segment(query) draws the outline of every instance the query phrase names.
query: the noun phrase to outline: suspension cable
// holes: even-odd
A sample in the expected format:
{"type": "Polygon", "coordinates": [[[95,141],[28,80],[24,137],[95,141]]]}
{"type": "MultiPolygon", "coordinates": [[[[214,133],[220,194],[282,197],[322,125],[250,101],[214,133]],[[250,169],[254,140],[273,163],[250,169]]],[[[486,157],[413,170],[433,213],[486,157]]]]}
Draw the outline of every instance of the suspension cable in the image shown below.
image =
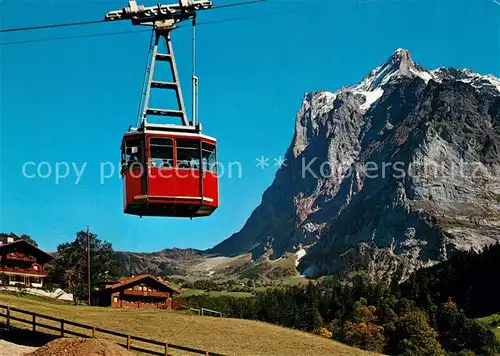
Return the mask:
{"type": "MultiPolygon", "coordinates": [[[[129,30],[117,32],[105,33],[100,33],[85,35],[78,35],[62,37],[58,37],[39,39],[24,40],[8,42],[0,42],[0,46],[4,46],[22,44],[44,42],[94,37],[110,36],[145,32],[149,32],[149,28],[148,30],[129,30]]],[[[305,7],[297,9],[273,12],[275,13],[268,13],[246,16],[230,18],[201,22],[197,24],[198,26],[203,25],[209,25],[249,20],[253,20],[261,18],[271,18],[271,17],[297,13],[302,12],[317,11],[317,7],[313,8],[305,7]]],[[[323,8],[344,7],[374,3],[375,3],[381,0],[356,0],[348,3],[331,3],[319,5],[318,6],[323,8]]],[[[187,26],[183,25],[179,25],[178,28],[186,28],[187,26]]],[[[6,30],[0,30],[1,32],[6,30]]]]}
{"type": "Polygon", "coordinates": [[[244,5],[254,4],[256,3],[265,2],[268,0],[250,0],[252,1],[247,1],[234,3],[222,5],[215,6],[208,10],[227,8],[244,5]]]}
{"type": "Polygon", "coordinates": [[[15,32],[27,31],[34,30],[42,29],[57,28],[64,27],[79,26],[103,23],[108,22],[104,20],[95,20],[93,21],[86,21],[70,23],[55,24],[49,25],[43,25],[28,27],[13,28],[7,29],[2,29],[1,28],[0,33],[15,32]]]}
{"type": "Polygon", "coordinates": [[[139,124],[142,117],[143,111],[143,98],[145,94],[146,82],[147,84],[148,77],[151,73],[150,72],[150,58],[152,54],[153,46],[153,39],[155,35],[155,28],[153,27],[151,34],[150,42],[149,44],[148,51],[145,68],[143,81],[141,91],[139,107],[136,122],[136,126],[134,127],[139,127],[139,124]]]}
{"type": "MultiPolygon", "coordinates": [[[[31,26],[27,27],[23,27],[4,29],[0,29],[0,33],[17,32],[45,29],[56,28],[78,26],[96,24],[110,22],[105,20],[94,20],[90,21],[83,21],[77,22],[56,24],[44,25],[31,26]]],[[[268,0],[251,0],[247,1],[216,6],[215,6],[210,9],[219,9],[238,6],[264,2],[268,0]]]]}
{"type": "Polygon", "coordinates": [[[16,41],[6,42],[0,42],[0,46],[5,46],[23,44],[36,43],[56,41],[76,39],[89,38],[104,37],[109,36],[124,35],[142,33],[151,31],[148,29],[136,29],[134,30],[127,30],[115,32],[104,33],[100,33],[81,35],[75,35],[69,36],[57,37],[38,39],[32,39],[16,41]]]}

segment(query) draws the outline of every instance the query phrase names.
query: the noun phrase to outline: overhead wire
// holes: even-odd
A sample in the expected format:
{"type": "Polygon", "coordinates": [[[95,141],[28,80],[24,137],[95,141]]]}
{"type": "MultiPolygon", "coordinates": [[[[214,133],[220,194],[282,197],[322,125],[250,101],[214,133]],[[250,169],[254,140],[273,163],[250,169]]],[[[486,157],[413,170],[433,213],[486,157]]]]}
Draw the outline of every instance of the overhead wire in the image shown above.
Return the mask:
{"type": "Polygon", "coordinates": [[[34,30],[42,29],[59,28],[63,27],[82,26],[86,25],[102,23],[107,22],[104,20],[95,20],[91,21],[85,21],[69,23],[56,24],[48,25],[42,25],[27,27],[12,28],[6,29],[0,29],[0,33],[17,32],[27,31],[34,30]]]}
{"type": "MultiPolygon", "coordinates": [[[[0,33],[18,32],[35,30],[44,29],[57,28],[77,26],[81,26],[93,24],[105,23],[110,22],[103,19],[102,20],[98,20],[84,21],[68,23],[57,24],[41,25],[25,27],[12,28],[4,29],[0,29],[0,33]]],[[[254,4],[264,2],[267,0],[249,0],[251,1],[246,1],[234,3],[223,5],[217,5],[207,10],[209,10],[226,8],[238,6],[254,4]]]]}
{"type": "Polygon", "coordinates": [[[211,8],[212,9],[217,9],[228,8],[237,6],[254,4],[258,3],[267,2],[267,0],[254,0],[250,1],[247,1],[229,4],[223,5],[217,5],[211,8]]]}
{"type": "MultiPolygon", "coordinates": [[[[360,0],[344,3],[315,4],[314,8],[306,7],[302,7],[290,10],[246,16],[200,22],[197,23],[198,26],[210,25],[224,23],[233,22],[278,16],[302,12],[317,11],[318,7],[326,8],[339,7],[343,7],[359,5],[376,2],[380,0],[360,0]]],[[[51,38],[28,40],[24,40],[8,42],[0,42],[0,46],[4,46],[22,44],[44,42],[66,40],[72,39],[87,38],[133,34],[149,32],[151,31],[149,28],[144,30],[128,30],[115,32],[68,36],[51,38]]],[[[243,4],[261,2],[266,2],[266,0],[258,0],[256,1],[248,1],[243,4]]],[[[177,28],[184,28],[191,27],[190,25],[181,25],[177,28]]],[[[226,7],[229,5],[220,5],[226,7]]],[[[231,4],[231,6],[237,6],[232,4],[231,4]]]]}
{"type": "Polygon", "coordinates": [[[132,34],[143,33],[152,31],[149,29],[143,29],[141,30],[129,30],[113,32],[105,33],[101,33],[82,35],[67,36],[50,38],[29,40],[25,40],[8,42],[0,42],[0,46],[4,46],[22,44],[35,43],[56,41],[65,40],[87,38],[102,37],[119,35],[132,34]]]}
{"type": "MultiPolygon", "coordinates": [[[[248,20],[278,16],[296,13],[303,12],[317,11],[317,7],[327,8],[336,7],[343,7],[363,4],[376,2],[380,0],[361,0],[348,3],[334,3],[318,5],[314,8],[308,7],[303,7],[291,10],[282,11],[278,11],[273,13],[261,14],[246,16],[231,18],[210,21],[208,22],[202,22],[198,25],[208,25],[239,21],[248,20]]],[[[178,26],[181,27],[187,27],[185,26],[178,26]]]]}

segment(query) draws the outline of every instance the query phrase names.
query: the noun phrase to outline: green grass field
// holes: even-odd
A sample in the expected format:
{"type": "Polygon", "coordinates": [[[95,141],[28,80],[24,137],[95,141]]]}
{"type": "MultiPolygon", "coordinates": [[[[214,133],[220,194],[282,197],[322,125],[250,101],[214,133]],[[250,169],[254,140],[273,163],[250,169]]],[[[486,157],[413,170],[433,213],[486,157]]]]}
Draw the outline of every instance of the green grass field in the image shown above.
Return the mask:
{"type": "MultiPolygon", "coordinates": [[[[70,304],[46,300],[41,298],[30,296],[19,296],[12,294],[0,292],[0,304],[19,308],[38,313],[133,335],[228,355],[326,355],[330,356],[341,355],[351,356],[358,355],[375,355],[339,343],[334,341],[311,334],[256,321],[237,319],[195,316],[172,311],[154,310],[120,309],[80,306],[76,307],[70,304]]],[[[43,322],[47,324],[57,326],[56,322],[43,322]]],[[[173,356],[182,354],[171,350],[173,356]]],[[[16,322],[16,326],[24,325],[16,322]]],[[[24,324],[25,329],[30,327],[24,324]]]]}
{"type": "Polygon", "coordinates": [[[497,337],[498,340],[500,340],[500,314],[495,314],[490,316],[478,319],[478,320],[491,327],[493,332],[494,332],[497,337]]]}

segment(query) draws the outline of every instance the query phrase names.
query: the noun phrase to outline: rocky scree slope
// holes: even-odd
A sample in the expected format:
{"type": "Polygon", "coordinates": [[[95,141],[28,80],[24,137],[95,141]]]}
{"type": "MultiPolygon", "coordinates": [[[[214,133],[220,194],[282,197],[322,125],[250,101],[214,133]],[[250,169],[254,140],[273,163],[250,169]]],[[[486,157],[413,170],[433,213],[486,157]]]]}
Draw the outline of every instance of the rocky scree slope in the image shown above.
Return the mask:
{"type": "Polygon", "coordinates": [[[227,256],[251,252],[254,260],[265,261],[278,259],[286,253],[297,253],[300,273],[310,276],[337,273],[345,275],[359,269],[368,270],[373,278],[404,278],[415,269],[445,259],[458,250],[479,249],[500,239],[500,186],[498,176],[500,157],[500,80],[492,76],[482,76],[470,70],[443,68],[428,70],[415,63],[407,50],[399,49],[383,64],[372,71],[357,85],[340,89],[334,93],[323,91],[306,94],[296,118],[295,135],[286,154],[286,165],[277,172],[274,182],[264,193],[261,204],[254,211],[242,229],[207,252],[227,256]]]}

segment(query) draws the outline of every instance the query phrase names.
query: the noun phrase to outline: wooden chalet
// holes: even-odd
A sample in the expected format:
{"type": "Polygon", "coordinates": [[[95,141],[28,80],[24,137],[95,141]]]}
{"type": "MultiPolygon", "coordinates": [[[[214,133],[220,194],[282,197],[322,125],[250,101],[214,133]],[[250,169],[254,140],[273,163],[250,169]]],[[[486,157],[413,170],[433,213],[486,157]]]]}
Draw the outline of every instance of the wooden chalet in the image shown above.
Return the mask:
{"type": "Polygon", "coordinates": [[[172,305],[172,296],[181,292],[171,286],[167,282],[149,275],[141,275],[119,281],[101,285],[101,289],[92,293],[92,305],[98,306],[120,308],[143,308],[166,309],[171,309],[172,305]]]}
{"type": "Polygon", "coordinates": [[[10,236],[5,244],[0,243],[0,281],[4,284],[12,286],[21,284],[27,287],[42,288],[44,279],[48,277],[48,273],[44,271],[44,265],[53,259],[52,256],[33,245],[22,239],[14,241],[10,236]]]}

